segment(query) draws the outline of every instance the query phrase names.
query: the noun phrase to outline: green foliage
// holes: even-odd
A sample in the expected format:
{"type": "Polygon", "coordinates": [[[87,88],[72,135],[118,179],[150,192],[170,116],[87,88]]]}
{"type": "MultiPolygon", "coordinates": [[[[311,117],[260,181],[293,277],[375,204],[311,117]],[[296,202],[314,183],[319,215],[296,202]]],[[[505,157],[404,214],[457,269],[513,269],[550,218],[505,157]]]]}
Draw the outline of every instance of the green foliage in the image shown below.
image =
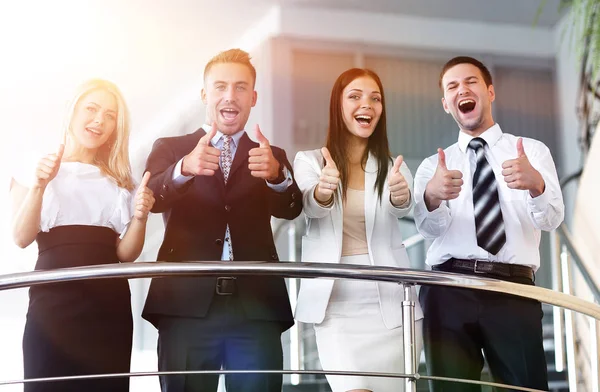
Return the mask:
{"type": "MultiPolygon", "coordinates": [[[[569,26],[571,27],[569,37],[570,42],[579,55],[581,61],[586,61],[585,70],[591,74],[591,80],[595,80],[600,70],[600,0],[561,0],[559,6],[559,11],[568,10],[569,26]]],[[[541,0],[535,20],[534,25],[538,20],[543,8],[547,5],[547,0],[541,0]]]]}

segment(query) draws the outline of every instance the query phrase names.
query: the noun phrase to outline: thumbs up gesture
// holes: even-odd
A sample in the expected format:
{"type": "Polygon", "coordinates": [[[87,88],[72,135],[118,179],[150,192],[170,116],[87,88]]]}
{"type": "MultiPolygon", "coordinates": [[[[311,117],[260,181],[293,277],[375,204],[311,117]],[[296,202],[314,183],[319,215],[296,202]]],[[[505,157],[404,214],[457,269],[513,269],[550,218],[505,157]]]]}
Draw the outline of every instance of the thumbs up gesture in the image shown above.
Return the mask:
{"type": "Polygon", "coordinates": [[[542,194],[545,189],[545,183],[541,175],[531,164],[524,150],[523,143],[523,139],[519,138],[517,142],[517,158],[504,161],[502,165],[502,174],[507,185],[510,189],[528,190],[532,198],[542,194]]]}
{"type": "Polygon", "coordinates": [[[438,147],[438,164],[435,172],[433,176],[426,186],[424,197],[426,205],[429,211],[433,211],[439,207],[442,201],[456,199],[459,195],[462,185],[463,185],[462,174],[459,170],[448,170],[446,163],[444,150],[438,147]]]}
{"type": "Polygon", "coordinates": [[[65,147],[64,144],[60,144],[58,149],[56,153],[46,155],[39,161],[36,168],[35,179],[33,186],[35,188],[41,189],[45,189],[49,182],[53,180],[56,176],[59,170],[65,147]]]}
{"type": "Polygon", "coordinates": [[[400,172],[400,168],[403,162],[403,156],[401,155],[395,159],[392,169],[388,178],[388,183],[390,191],[390,196],[392,204],[397,207],[406,205],[409,200],[410,196],[410,192],[408,184],[404,177],[400,172]]]}
{"type": "Polygon", "coordinates": [[[212,176],[219,168],[219,164],[220,150],[211,145],[211,140],[215,135],[217,131],[216,123],[213,123],[211,130],[201,138],[195,148],[183,158],[182,167],[182,174],[188,176],[199,176],[197,175],[212,176]]]}
{"type": "Polygon", "coordinates": [[[337,189],[340,177],[340,174],[334,161],[333,160],[329,151],[326,147],[322,147],[321,152],[325,161],[325,165],[321,171],[319,182],[315,189],[315,198],[322,204],[327,204],[331,199],[337,189]]]}
{"type": "Polygon", "coordinates": [[[269,182],[273,182],[279,178],[280,170],[280,163],[273,155],[268,139],[263,135],[258,124],[255,127],[255,135],[259,143],[259,147],[251,149],[249,153],[248,167],[252,176],[264,179],[269,182]]]}
{"type": "Polygon", "coordinates": [[[148,187],[148,183],[151,176],[151,172],[146,172],[143,177],[142,181],[139,186],[136,193],[135,197],[135,201],[134,218],[143,221],[147,219],[148,215],[154,204],[155,200],[153,193],[148,187]]]}

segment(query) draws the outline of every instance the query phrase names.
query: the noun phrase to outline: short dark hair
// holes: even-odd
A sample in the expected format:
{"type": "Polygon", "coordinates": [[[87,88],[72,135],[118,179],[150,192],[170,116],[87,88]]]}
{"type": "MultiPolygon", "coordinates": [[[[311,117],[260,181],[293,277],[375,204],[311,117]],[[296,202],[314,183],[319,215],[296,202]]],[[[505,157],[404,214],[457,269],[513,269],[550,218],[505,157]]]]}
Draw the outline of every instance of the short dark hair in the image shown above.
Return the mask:
{"type": "Polygon", "coordinates": [[[457,65],[462,64],[469,64],[473,65],[479,69],[483,77],[484,81],[488,87],[493,84],[491,74],[487,67],[483,63],[476,59],[468,56],[458,56],[449,60],[443,67],[439,77],[439,86],[443,91],[442,81],[443,77],[448,70],[457,65]]]}
{"type": "Polygon", "coordinates": [[[256,80],[256,70],[250,61],[251,59],[249,53],[237,48],[220,52],[212,58],[210,60],[206,65],[204,71],[204,77],[205,79],[212,67],[216,64],[229,63],[233,63],[240,64],[246,66],[250,70],[254,84],[256,80]]]}

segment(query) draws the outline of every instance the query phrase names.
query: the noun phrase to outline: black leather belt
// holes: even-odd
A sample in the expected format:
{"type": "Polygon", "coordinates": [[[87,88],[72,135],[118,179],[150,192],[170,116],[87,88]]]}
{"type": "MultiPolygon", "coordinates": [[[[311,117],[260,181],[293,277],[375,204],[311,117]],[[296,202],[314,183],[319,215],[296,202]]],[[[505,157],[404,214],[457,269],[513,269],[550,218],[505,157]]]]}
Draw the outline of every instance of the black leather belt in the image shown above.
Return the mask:
{"type": "Polygon", "coordinates": [[[439,265],[431,267],[434,270],[439,270],[449,272],[465,272],[473,274],[483,274],[501,278],[521,277],[534,281],[534,273],[532,268],[523,265],[502,263],[498,262],[491,262],[480,260],[458,259],[452,258],[447,261],[439,265]]]}
{"type": "Polygon", "coordinates": [[[236,284],[236,277],[218,277],[216,281],[215,292],[217,295],[226,296],[235,294],[237,289],[236,284]]]}

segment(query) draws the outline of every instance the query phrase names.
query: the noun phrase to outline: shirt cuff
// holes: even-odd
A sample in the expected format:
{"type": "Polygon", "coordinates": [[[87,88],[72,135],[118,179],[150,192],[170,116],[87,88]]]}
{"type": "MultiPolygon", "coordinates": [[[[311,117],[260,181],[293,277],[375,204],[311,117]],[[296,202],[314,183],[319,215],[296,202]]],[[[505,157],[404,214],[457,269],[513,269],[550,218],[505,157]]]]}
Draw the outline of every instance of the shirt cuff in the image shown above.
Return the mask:
{"type": "Polygon", "coordinates": [[[446,222],[446,220],[449,215],[449,209],[447,201],[442,201],[440,205],[435,210],[429,211],[426,205],[424,198],[424,192],[415,194],[415,209],[414,213],[415,217],[417,216],[421,216],[425,219],[430,220],[436,224],[440,225],[446,222]]]}
{"type": "Polygon", "coordinates": [[[193,178],[193,176],[187,176],[182,174],[182,167],[183,157],[182,159],[178,161],[173,171],[172,177],[175,187],[180,187],[193,178]]]}
{"type": "Polygon", "coordinates": [[[446,201],[442,201],[442,202],[439,207],[434,210],[430,211],[427,208],[425,204],[423,204],[423,208],[428,219],[432,219],[436,220],[440,222],[443,221],[448,214],[448,207],[446,203],[448,203],[446,201]]]}
{"type": "Polygon", "coordinates": [[[411,207],[412,201],[412,192],[410,192],[409,195],[409,197],[405,203],[401,205],[397,206],[393,204],[391,199],[391,195],[390,194],[389,201],[390,205],[395,209],[400,210],[405,210],[411,207]]]}
{"type": "Polygon", "coordinates": [[[540,195],[534,198],[527,192],[527,202],[533,213],[542,213],[546,211],[549,201],[548,188],[540,195]]]}
{"type": "Polygon", "coordinates": [[[272,184],[267,181],[265,181],[268,187],[272,189],[272,190],[276,192],[281,193],[285,192],[288,188],[293,182],[292,176],[290,172],[285,165],[283,168],[283,172],[285,179],[281,183],[277,184],[272,184]]]}

